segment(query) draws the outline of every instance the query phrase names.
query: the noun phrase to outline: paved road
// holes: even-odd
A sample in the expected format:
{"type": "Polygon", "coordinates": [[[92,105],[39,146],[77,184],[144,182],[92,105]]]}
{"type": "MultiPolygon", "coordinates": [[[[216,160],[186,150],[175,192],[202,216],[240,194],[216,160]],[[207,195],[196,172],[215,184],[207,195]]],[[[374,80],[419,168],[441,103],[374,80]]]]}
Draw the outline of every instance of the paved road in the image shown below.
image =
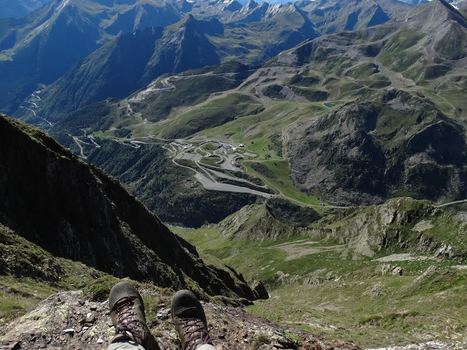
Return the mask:
{"type": "Polygon", "coordinates": [[[242,187],[234,185],[226,184],[214,181],[198,172],[195,175],[195,177],[203,186],[206,190],[225,192],[242,193],[250,194],[266,198],[272,198],[277,196],[275,195],[266,193],[254,190],[246,187],[242,187]]]}
{"type": "Polygon", "coordinates": [[[441,208],[455,205],[460,204],[462,204],[467,203],[467,199],[462,200],[454,201],[438,205],[435,205],[435,208],[441,208]]]}
{"type": "MultiPolygon", "coordinates": [[[[196,168],[184,165],[177,162],[177,160],[184,159],[188,158],[179,158],[175,157],[171,160],[176,166],[188,169],[195,172],[195,177],[200,184],[207,190],[223,192],[243,193],[250,194],[266,198],[271,198],[275,196],[275,195],[251,189],[252,188],[245,187],[219,182],[212,176],[209,169],[203,167],[199,162],[195,161],[196,168]]],[[[235,178],[235,182],[240,179],[235,178]]]]}
{"type": "Polygon", "coordinates": [[[87,157],[84,152],[83,146],[81,144],[82,141],[77,137],[76,136],[72,136],[72,138],[75,143],[78,147],[80,151],[80,157],[86,159],[87,157]]]}

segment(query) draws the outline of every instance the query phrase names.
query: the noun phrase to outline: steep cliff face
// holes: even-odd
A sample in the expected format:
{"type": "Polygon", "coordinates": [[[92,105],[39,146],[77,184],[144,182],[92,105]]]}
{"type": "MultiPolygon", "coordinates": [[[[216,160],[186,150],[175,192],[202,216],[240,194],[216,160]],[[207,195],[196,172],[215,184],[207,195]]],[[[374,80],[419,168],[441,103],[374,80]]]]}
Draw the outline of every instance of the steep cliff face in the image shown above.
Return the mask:
{"type": "Polygon", "coordinates": [[[174,165],[162,147],[158,145],[142,145],[138,149],[126,146],[114,141],[108,141],[102,140],[100,148],[91,151],[88,158],[89,162],[103,169],[109,174],[117,178],[128,187],[129,191],[140,199],[151,211],[156,212],[163,221],[182,226],[198,227],[208,223],[216,223],[248,204],[254,203],[257,198],[253,195],[238,193],[226,193],[206,190],[193,178],[190,170],[183,169],[174,165]]]}
{"type": "Polygon", "coordinates": [[[119,277],[128,276],[137,280],[149,280],[160,286],[180,288],[194,281],[210,295],[221,294],[253,298],[253,293],[246,284],[222,271],[207,267],[199,257],[194,247],[175,235],[117,182],[100,171],[82,162],[41,132],[0,115],[0,223],[10,228],[25,238],[55,255],[78,261],[119,277]]]}

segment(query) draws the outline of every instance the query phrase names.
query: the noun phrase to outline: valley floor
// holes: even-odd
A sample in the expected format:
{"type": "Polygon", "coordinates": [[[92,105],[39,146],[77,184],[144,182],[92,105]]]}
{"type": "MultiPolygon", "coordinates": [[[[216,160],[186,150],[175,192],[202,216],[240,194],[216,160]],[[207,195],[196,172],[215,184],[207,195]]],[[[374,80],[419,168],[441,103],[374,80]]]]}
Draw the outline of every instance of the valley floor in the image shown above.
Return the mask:
{"type": "MultiPolygon", "coordinates": [[[[252,195],[266,199],[276,197],[280,197],[297,204],[314,208],[319,212],[323,212],[327,209],[345,209],[349,207],[322,203],[316,196],[301,192],[295,188],[289,174],[289,168],[286,160],[280,157],[264,159],[265,157],[254,143],[249,145],[227,141],[221,141],[214,139],[201,138],[168,140],[158,138],[154,136],[149,136],[130,138],[118,138],[105,136],[114,141],[137,150],[144,145],[160,145],[167,151],[167,156],[176,167],[190,170],[195,178],[205,190],[217,192],[240,193],[252,195]]],[[[91,135],[78,137],[73,137],[73,141],[77,148],[77,153],[84,159],[88,158],[85,149],[91,150],[100,148],[100,140],[91,135]]]]}

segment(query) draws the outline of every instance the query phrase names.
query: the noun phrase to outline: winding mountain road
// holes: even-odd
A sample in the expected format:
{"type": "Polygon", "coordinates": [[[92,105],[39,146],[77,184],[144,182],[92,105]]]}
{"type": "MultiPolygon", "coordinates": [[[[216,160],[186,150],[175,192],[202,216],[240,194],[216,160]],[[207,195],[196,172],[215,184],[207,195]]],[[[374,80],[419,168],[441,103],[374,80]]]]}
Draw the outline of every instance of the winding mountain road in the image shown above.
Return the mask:
{"type": "MultiPolygon", "coordinates": [[[[196,152],[201,146],[200,144],[196,149],[194,145],[186,144],[172,143],[171,145],[172,161],[176,166],[191,170],[195,173],[195,178],[206,190],[223,192],[244,193],[259,196],[265,198],[271,198],[276,196],[270,193],[260,191],[260,186],[257,185],[244,179],[222,173],[222,170],[230,170],[230,167],[213,167],[219,170],[214,170],[201,163],[202,156],[196,152]],[[195,166],[190,166],[180,163],[181,160],[186,160],[192,162],[195,166]],[[221,179],[233,181],[238,184],[236,185],[222,182],[221,179]],[[254,186],[258,188],[257,190],[241,185],[243,182],[245,185],[254,186]]],[[[222,164],[228,163],[230,162],[230,158],[226,156],[222,164]]],[[[218,153],[207,153],[208,156],[214,154],[219,155],[218,153]]],[[[267,186],[263,188],[267,191],[267,186]]]]}
{"type": "MultiPolygon", "coordinates": [[[[224,142],[213,140],[194,141],[178,140],[168,140],[149,137],[144,138],[126,139],[115,138],[114,141],[132,148],[139,149],[141,146],[149,144],[158,144],[167,150],[173,164],[178,167],[192,171],[196,180],[207,190],[212,191],[250,194],[267,199],[277,197],[282,197],[301,206],[317,209],[331,209],[344,210],[356,208],[359,206],[345,206],[329,204],[307,204],[290,197],[276,189],[276,193],[271,193],[271,188],[266,185],[259,185],[243,177],[235,176],[235,173],[243,172],[243,170],[235,164],[236,160],[245,157],[246,153],[239,152],[237,147],[224,142]],[[221,159],[216,165],[204,164],[202,159],[217,155],[221,159]],[[204,146],[211,144],[217,147],[212,150],[207,149],[204,146]],[[182,161],[186,161],[185,165],[182,161]]],[[[78,148],[80,156],[85,159],[87,158],[85,152],[84,146],[91,146],[97,148],[101,147],[92,135],[84,136],[86,141],[81,137],[71,136],[78,148]]],[[[443,208],[455,205],[467,203],[467,199],[432,205],[436,208],[443,208]]]]}

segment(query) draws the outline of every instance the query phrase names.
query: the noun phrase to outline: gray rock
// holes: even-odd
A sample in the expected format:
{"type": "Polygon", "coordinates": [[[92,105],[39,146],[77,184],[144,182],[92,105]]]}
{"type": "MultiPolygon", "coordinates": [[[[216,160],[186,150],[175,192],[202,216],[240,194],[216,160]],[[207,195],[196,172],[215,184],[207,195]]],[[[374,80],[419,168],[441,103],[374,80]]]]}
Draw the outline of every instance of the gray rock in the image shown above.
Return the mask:
{"type": "Polygon", "coordinates": [[[255,286],[253,289],[254,294],[257,299],[269,299],[269,294],[265,286],[262,281],[259,281],[255,286]]]}

